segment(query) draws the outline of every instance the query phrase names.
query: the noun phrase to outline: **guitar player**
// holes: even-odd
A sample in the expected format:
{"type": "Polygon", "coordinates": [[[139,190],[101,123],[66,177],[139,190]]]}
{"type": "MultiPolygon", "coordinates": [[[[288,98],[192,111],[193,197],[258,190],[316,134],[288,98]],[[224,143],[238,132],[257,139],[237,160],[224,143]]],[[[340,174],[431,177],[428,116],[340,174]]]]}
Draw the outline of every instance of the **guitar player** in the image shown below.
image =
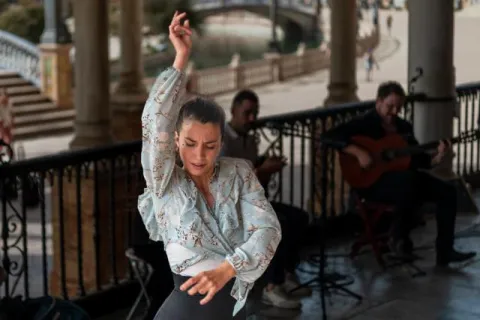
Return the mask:
{"type": "MultiPolygon", "coordinates": [[[[369,201],[379,202],[393,205],[396,209],[391,230],[391,237],[389,244],[392,253],[404,258],[413,258],[413,244],[409,236],[413,223],[413,214],[416,208],[424,202],[433,202],[436,206],[437,235],[436,244],[436,262],[438,266],[446,266],[450,263],[465,261],[475,256],[475,252],[459,252],[454,249],[454,234],[456,214],[456,190],[452,185],[417,169],[429,169],[440,163],[450,146],[450,142],[441,142],[433,155],[425,153],[412,156],[409,169],[402,171],[392,171],[382,174],[378,180],[368,187],[355,190],[359,196],[369,201]]],[[[355,136],[362,136],[376,140],[382,139],[391,134],[397,134],[404,138],[409,145],[419,145],[413,133],[413,125],[397,116],[404,104],[405,98],[405,92],[399,83],[391,81],[381,84],[378,89],[375,109],[344,124],[338,126],[322,134],[322,140],[333,142],[332,146],[349,155],[356,157],[361,167],[365,169],[373,169],[375,165],[370,154],[364,149],[351,143],[351,139],[355,136]]]]}

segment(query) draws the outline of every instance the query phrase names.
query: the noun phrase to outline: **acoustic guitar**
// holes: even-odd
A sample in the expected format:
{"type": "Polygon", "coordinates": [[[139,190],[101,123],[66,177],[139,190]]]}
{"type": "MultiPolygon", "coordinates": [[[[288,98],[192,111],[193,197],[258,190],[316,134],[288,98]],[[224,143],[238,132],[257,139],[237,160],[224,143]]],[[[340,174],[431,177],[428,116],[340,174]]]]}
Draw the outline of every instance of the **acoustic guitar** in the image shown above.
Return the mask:
{"type": "MultiPolygon", "coordinates": [[[[339,153],[339,161],[343,176],[346,182],[353,188],[366,188],[372,185],[386,172],[407,170],[410,166],[412,156],[424,153],[437,148],[441,140],[415,146],[408,145],[407,141],[400,135],[396,134],[392,134],[378,140],[373,139],[363,136],[355,136],[351,138],[352,143],[366,150],[371,155],[373,162],[371,167],[366,169],[361,167],[356,157],[342,152],[339,153]]],[[[449,141],[453,144],[464,142],[470,142],[478,140],[480,136],[480,130],[472,130],[463,133],[449,141]]]]}

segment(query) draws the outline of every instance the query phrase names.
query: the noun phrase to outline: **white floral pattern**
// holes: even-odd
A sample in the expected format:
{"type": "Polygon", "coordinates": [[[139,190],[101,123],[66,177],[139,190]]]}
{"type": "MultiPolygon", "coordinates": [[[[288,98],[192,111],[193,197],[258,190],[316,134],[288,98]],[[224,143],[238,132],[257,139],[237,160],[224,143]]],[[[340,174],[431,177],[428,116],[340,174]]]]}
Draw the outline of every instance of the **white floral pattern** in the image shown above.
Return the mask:
{"type": "Polygon", "coordinates": [[[138,208],[151,239],[155,241],[163,241],[165,245],[172,243],[177,243],[195,252],[197,256],[170,267],[176,274],[205,259],[221,257],[229,261],[236,270],[236,281],[231,293],[237,301],[234,312],[235,315],[244,305],[248,294],[254,283],[264,272],[271,260],[281,239],[281,229],[276,215],[266,197],[263,189],[250,166],[245,160],[230,158],[220,158],[216,165],[215,173],[211,181],[211,191],[216,201],[214,208],[210,209],[185,171],[175,164],[174,125],[185,96],[184,74],[173,68],[168,68],[157,78],[145,106],[142,117],[143,134],[142,165],[147,187],[139,199],[138,208]]]}

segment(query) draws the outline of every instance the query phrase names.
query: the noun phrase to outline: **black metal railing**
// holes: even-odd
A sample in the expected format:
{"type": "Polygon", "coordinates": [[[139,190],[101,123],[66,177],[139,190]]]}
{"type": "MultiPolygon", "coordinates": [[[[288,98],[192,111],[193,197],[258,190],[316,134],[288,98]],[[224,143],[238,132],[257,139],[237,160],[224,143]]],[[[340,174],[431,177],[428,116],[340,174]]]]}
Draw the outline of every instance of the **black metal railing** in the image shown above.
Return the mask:
{"type": "MultiPolygon", "coordinates": [[[[314,141],[326,130],[351,119],[355,116],[374,108],[375,100],[356,103],[349,103],[326,108],[318,108],[305,111],[265,117],[259,120],[256,126],[258,141],[263,152],[283,155],[289,158],[289,165],[268,185],[268,192],[271,198],[277,201],[286,202],[306,210],[314,216],[320,216],[322,212],[319,200],[321,196],[320,183],[320,167],[318,149],[314,141]]],[[[458,86],[456,90],[457,96],[457,105],[456,116],[454,120],[454,135],[458,135],[463,132],[480,128],[478,123],[480,106],[480,83],[471,83],[458,86]]],[[[349,207],[348,187],[341,177],[341,173],[336,159],[337,155],[333,151],[328,153],[327,176],[328,186],[326,203],[328,216],[336,216],[346,213],[349,207]]],[[[480,142],[476,140],[462,143],[455,145],[454,172],[467,179],[480,173],[480,142]]],[[[408,97],[402,116],[410,121],[414,119],[414,103],[428,98],[422,94],[415,94],[408,97]]]]}
{"type": "Polygon", "coordinates": [[[2,264],[8,275],[1,291],[6,296],[21,295],[26,298],[41,296],[49,294],[66,298],[80,298],[132,278],[125,256],[125,251],[131,239],[130,221],[135,213],[138,196],[143,189],[143,179],[140,162],[141,142],[134,142],[102,148],[65,152],[54,155],[0,165],[0,181],[2,216],[1,224],[0,255],[2,264]]]}
{"type": "Polygon", "coordinates": [[[40,55],[39,50],[36,45],[13,34],[0,30],[0,69],[5,69],[17,72],[24,78],[30,81],[37,86],[40,86],[40,55]]]}
{"type": "MultiPolygon", "coordinates": [[[[8,275],[0,291],[5,296],[21,295],[25,297],[33,297],[48,294],[70,299],[80,298],[117,286],[132,278],[124,253],[131,240],[130,220],[136,212],[137,199],[142,190],[144,181],[141,170],[140,159],[141,141],[93,149],[65,152],[54,155],[15,162],[0,166],[1,218],[0,259],[8,275]]],[[[256,131],[261,150],[268,153],[282,154],[289,158],[289,164],[272,182],[268,188],[271,199],[295,205],[309,211],[314,215],[322,215],[316,200],[322,192],[326,195],[324,212],[329,216],[339,216],[347,211],[347,187],[342,181],[333,152],[328,154],[328,163],[325,169],[328,174],[328,188],[320,193],[318,177],[320,171],[316,165],[318,157],[316,145],[311,140],[328,129],[374,107],[374,101],[367,101],[326,108],[318,108],[306,111],[262,118],[257,122],[256,131]]],[[[458,86],[457,91],[459,105],[458,117],[455,121],[455,131],[459,133],[478,127],[480,83],[458,86]]],[[[455,171],[465,177],[480,173],[479,142],[473,141],[456,146],[455,171]]],[[[412,119],[411,107],[421,96],[409,97],[404,117],[412,119]]]]}

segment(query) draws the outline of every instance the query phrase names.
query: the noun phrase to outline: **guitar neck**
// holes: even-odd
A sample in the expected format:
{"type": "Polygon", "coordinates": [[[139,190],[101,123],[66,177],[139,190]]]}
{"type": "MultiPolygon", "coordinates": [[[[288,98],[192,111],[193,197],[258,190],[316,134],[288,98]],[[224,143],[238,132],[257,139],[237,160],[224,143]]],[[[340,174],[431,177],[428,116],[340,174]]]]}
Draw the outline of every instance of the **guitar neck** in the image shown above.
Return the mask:
{"type": "MultiPolygon", "coordinates": [[[[405,155],[415,155],[424,153],[429,150],[436,149],[440,143],[441,139],[437,141],[431,142],[420,145],[414,146],[410,146],[396,152],[397,157],[398,156],[405,155]]],[[[461,138],[457,137],[449,140],[452,145],[457,143],[461,141],[461,138]]]]}

